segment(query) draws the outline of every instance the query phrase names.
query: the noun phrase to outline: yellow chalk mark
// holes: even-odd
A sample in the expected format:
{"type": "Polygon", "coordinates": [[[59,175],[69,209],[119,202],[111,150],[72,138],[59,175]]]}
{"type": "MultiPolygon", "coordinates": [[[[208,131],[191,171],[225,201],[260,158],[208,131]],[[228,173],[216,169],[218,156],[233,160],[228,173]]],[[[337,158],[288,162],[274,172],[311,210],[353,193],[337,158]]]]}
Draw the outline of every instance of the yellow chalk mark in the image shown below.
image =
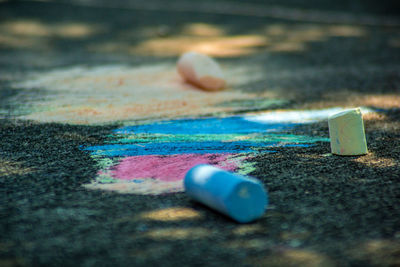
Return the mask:
{"type": "MultiPolygon", "coordinates": [[[[154,64],[150,66],[129,67],[117,65],[92,68],[75,67],[38,73],[23,81],[16,82],[13,86],[21,88],[39,88],[47,90],[50,96],[33,104],[49,107],[37,111],[33,111],[23,118],[49,122],[53,121],[81,124],[133,120],[139,118],[152,118],[184,116],[215,113],[241,109],[241,106],[223,106],[217,104],[237,100],[253,99],[254,94],[229,89],[213,94],[207,94],[183,82],[176,72],[174,64],[154,64]]],[[[257,79],[258,75],[254,70],[255,66],[243,66],[237,67],[233,66],[224,71],[230,86],[239,86],[253,80],[257,79]]]]}

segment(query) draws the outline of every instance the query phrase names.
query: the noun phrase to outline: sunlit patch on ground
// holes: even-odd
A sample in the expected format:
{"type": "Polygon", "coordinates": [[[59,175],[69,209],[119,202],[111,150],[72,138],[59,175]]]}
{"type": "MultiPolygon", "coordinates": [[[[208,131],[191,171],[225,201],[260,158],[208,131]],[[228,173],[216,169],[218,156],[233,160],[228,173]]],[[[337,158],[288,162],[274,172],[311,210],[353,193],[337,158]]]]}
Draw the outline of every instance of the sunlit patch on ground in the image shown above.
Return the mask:
{"type": "Polygon", "coordinates": [[[387,116],[383,113],[368,113],[363,115],[363,120],[368,122],[371,121],[375,121],[375,122],[379,121],[383,121],[387,119],[387,116]]]}
{"type": "Polygon", "coordinates": [[[136,262],[145,262],[150,259],[154,259],[160,261],[164,261],[164,258],[169,256],[176,251],[173,246],[167,243],[168,244],[160,244],[155,242],[150,246],[148,246],[144,248],[138,248],[136,247],[131,250],[129,254],[129,257],[133,258],[136,262]]]}
{"type": "Polygon", "coordinates": [[[141,213],[138,217],[143,220],[160,221],[167,222],[173,221],[192,220],[200,219],[202,216],[199,212],[190,208],[182,207],[170,207],[172,208],[168,208],[141,213]]]}
{"type": "Polygon", "coordinates": [[[395,48],[400,48],[400,39],[399,37],[397,38],[391,38],[388,43],[389,43],[389,45],[395,48]]]}
{"type": "Polygon", "coordinates": [[[0,24],[0,46],[12,48],[29,48],[39,50],[49,50],[53,49],[52,41],[54,38],[67,39],[81,39],[90,37],[101,32],[103,28],[98,25],[91,25],[79,22],[50,24],[36,20],[15,20],[13,21],[7,21],[0,24]]]}
{"type": "Polygon", "coordinates": [[[330,38],[335,37],[355,37],[359,38],[367,35],[367,31],[363,26],[345,25],[338,26],[297,24],[289,26],[284,24],[273,24],[265,26],[265,28],[257,31],[251,30],[244,34],[237,35],[229,33],[227,28],[219,25],[193,22],[185,24],[178,32],[170,33],[170,29],[168,26],[152,28],[135,32],[135,30],[121,32],[120,39],[89,45],[88,49],[91,51],[104,52],[117,52],[124,51],[125,53],[166,57],[171,56],[176,56],[188,51],[195,51],[208,54],[215,57],[234,57],[247,55],[262,51],[279,52],[300,52],[308,49],[308,43],[326,41],[330,38]],[[141,36],[143,40],[134,44],[125,40],[130,34],[132,39],[141,36]]]}
{"type": "Polygon", "coordinates": [[[11,266],[23,266],[27,265],[26,261],[21,258],[4,258],[0,259],[0,266],[6,266],[4,267],[11,266]]]}
{"type": "Polygon", "coordinates": [[[256,233],[265,233],[267,230],[260,225],[256,224],[252,224],[250,225],[244,225],[238,226],[231,232],[235,235],[238,236],[243,236],[250,235],[256,233]]]}
{"type": "Polygon", "coordinates": [[[377,156],[376,153],[370,151],[368,154],[362,157],[358,157],[354,159],[353,160],[353,161],[364,164],[365,165],[368,167],[380,167],[378,166],[392,167],[396,166],[398,164],[394,158],[386,158],[381,156],[377,156]]]}
{"type": "Polygon", "coordinates": [[[194,240],[206,238],[216,234],[206,228],[198,227],[179,228],[179,227],[174,228],[170,227],[168,228],[153,229],[148,231],[143,234],[143,237],[148,238],[155,240],[194,240]]]}
{"type": "MultiPolygon", "coordinates": [[[[348,25],[339,26],[309,25],[298,24],[289,27],[283,24],[275,24],[266,26],[264,31],[251,31],[240,35],[230,34],[227,28],[220,25],[195,22],[191,22],[182,26],[178,32],[170,30],[170,26],[163,25],[137,29],[133,27],[128,30],[115,29],[117,37],[111,41],[97,41],[93,43],[89,42],[83,46],[89,51],[102,52],[137,54],[159,56],[176,56],[189,50],[194,50],[218,57],[228,57],[241,56],[255,53],[259,51],[266,50],[273,52],[297,52],[307,49],[307,42],[324,41],[330,37],[361,37],[366,35],[366,29],[360,26],[348,25]]],[[[29,20],[6,21],[0,25],[1,38],[0,45],[17,48],[48,49],[53,49],[52,38],[60,38],[75,39],[84,38],[107,31],[99,25],[90,25],[79,22],[51,25],[41,21],[29,20]]]]}
{"type": "Polygon", "coordinates": [[[366,94],[368,95],[364,96],[364,101],[365,105],[377,107],[386,108],[400,108],[400,95],[396,94],[380,95],[372,95],[366,94]]]}
{"type": "Polygon", "coordinates": [[[192,23],[184,26],[182,30],[182,33],[187,35],[200,36],[206,36],[210,37],[215,36],[220,36],[226,34],[226,30],[223,29],[223,27],[217,26],[212,24],[204,23],[192,23]]]}
{"type": "Polygon", "coordinates": [[[384,109],[393,108],[400,108],[400,95],[396,94],[384,94],[364,93],[360,93],[352,91],[348,89],[342,88],[344,89],[339,89],[334,93],[331,92],[327,93],[323,93],[320,99],[307,103],[299,105],[302,108],[320,108],[340,105],[343,106],[353,107],[356,106],[363,106],[375,108],[380,108],[384,109]]]}
{"type": "Polygon", "coordinates": [[[248,264],[259,266],[295,266],[326,267],[332,267],[337,265],[331,259],[324,255],[314,251],[309,250],[295,249],[281,249],[280,251],[274,252],[269,255],[263,257],[251,258],[248,259],[248,264]]]}
{"type": "Polygon", "coordinates": [[[220,37],[188,37],[184,36],[178,37],[161,39],[155,38],[142,43],[132,48],[131,52],[139,54],[144,54],[160,56],[176,56],[184,52],[191,51],[195,51],[217,57],[230,57],[248,55],[256,52],[258,47],[264,47],[267,43],[267,39],[262,36],[256,35],[236,35],[238,36],[220,37]]]}
{"type": "Polygon", "coordinates": [[[241,250],[245,249],[254,250],[264,250],[269,246],[268,242],[269,241],[264,238],[252,238],[254,239],[237,240],[229,241],[222,245],[224,246],[224,247],[235,250],[241,250]]]}
{"type": "Polygon", "coordinates": [[[347,253],[352,259],[363,265],[376,266],[400,266],[400,242],[398,241],[386,239],[377,239],[375,240],[370,240],[362,243],[350,249],[347,253]]]}
{"type": "Polygon", "coordinates": [[[17,161],[0,159],[0,176],[20,175],[29,174],[35,171],[34,169],[29,167],[25,167],[23,163],[17,161]]]}

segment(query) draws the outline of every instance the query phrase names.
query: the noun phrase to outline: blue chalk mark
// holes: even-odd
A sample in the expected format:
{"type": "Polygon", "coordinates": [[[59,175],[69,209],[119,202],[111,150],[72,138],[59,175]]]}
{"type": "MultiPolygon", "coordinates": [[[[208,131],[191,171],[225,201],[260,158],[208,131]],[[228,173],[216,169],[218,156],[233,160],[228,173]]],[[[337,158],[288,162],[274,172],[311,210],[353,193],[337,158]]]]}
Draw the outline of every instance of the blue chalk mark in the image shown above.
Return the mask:
{"type": "Polygon", "coordinates": [[[279,146],[281,147],[309,147],[312,145],[308,144],[285,144],[283,145],[279,146]]]}
{"type": "Polygon", "coordinates": [[[230,116],[232,117],[220,118],[184,119],[158,122],[142,125],[128,126],[114,130],[115,137],[118,138],[110,144],[95,146],[91,146],[83,149],[94,155],[108,157],[119,157],[149,155],[205,154],[236,153],[276,153],[275,147],[311,147],[315,141],[326,141],[321,138],[312,138],[308,139],[307,137],[288,134],[274,134],[291,129],[300,123],[274,123],[256,122],[247,120],[242,116],[230,116]],[[235,136],[230,137],[229,134],[246,137],[245,140],[235,140],[235,136]],[[136,142],[125,142],[131,138],[136,142]],[[275,132],[272,135],[267,132],[275,132]]]}
{"type": "Polygon", "coordinates": [[[123,127],[114,131],[114,133],[121,134],[134,134],[143,133],[152,134],[156,133],[161,134],[236,134],[264,133],[267,132],[277,132],[289,129],[300,124],[292,123],[261,123],[249,121],[239,116],[231,116],[233,117],[219,118],[187,119],[174,120],[149,124],[123,127]]]}
{"type": "MultiPolygon", "coordinates": [[[[88,151],[92,151],[92,155],[98,155],[112,157],[130,156],[151,155],[165,155],[188,154],[198,154],[221,153],[245,153],[256,152],[260,150],[264,152],[269,152],[267,148],[276,148],[279,144],[276,142],[264,142],[266,143],[258,142],[245,141],[235,142],[221,142],[214,141],[210,142],[181,142],[157,143],[127,144],[117,144],[97,146],[92,146],[84,149],[88,151]]],[[[279,147],[308,147],[311,145],[305,144],[280,144],[279,147]]]]}

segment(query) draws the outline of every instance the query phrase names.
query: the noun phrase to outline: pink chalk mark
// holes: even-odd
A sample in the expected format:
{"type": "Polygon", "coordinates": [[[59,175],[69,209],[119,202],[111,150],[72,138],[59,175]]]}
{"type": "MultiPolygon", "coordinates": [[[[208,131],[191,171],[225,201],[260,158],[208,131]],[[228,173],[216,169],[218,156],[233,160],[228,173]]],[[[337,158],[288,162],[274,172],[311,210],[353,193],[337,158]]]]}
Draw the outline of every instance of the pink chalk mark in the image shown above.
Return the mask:
{"type": "Polygon", "coordinates": [[[238,167],[236,163],[227,161],[227,158],[233,154],[184,154],[182,155],[172,155],[164,156],[156,155],[134,156],[122,159],[119,165],[115,166],[110,172],[113,178],[123,180],[132,180],[140,178],[154,178],[163,181],[169,182],[183,180],[186,173],[189,169],[199,164],[210,164],[232,172],[238,167]]]}

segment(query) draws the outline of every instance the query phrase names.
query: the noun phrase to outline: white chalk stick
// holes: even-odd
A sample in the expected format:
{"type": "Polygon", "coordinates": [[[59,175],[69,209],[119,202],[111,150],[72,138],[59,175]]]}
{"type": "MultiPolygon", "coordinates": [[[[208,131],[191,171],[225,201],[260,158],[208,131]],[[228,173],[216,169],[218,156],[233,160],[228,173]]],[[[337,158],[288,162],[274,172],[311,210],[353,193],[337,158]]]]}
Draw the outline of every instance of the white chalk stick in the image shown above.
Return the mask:
{"type": "Polygon", "coordinates": [[[220,67],[216,61],[206,55],[195,52],[187,52],[180,57],[177,63],[177,68],[178,72],[182,77],[186,81],[194,85],[203,89],[213,91],[220,90],[224,88],[226,84],[222,71],[220,67]]]}
{"type": "Polygon", "coordinates": [[[187,172],[184,181],[185,192],[192,198],[228,216],[241,223],[246,223],[254,220],[262,216],[268,203],[268,198],[263,186],[258,180],[237,175],[217,168],[209,165],[201,164],[194,167],[187,172]]]}
{"type": "Polygon", "coordinates": [[[368,153],[367,145],[366,140],[362,115],[360,108],[355,108],[338,113],[333,115],[328,118],[330,140],[331,142],[331,150],[333,154],[342,155],[363,155],[368,153]]]}

